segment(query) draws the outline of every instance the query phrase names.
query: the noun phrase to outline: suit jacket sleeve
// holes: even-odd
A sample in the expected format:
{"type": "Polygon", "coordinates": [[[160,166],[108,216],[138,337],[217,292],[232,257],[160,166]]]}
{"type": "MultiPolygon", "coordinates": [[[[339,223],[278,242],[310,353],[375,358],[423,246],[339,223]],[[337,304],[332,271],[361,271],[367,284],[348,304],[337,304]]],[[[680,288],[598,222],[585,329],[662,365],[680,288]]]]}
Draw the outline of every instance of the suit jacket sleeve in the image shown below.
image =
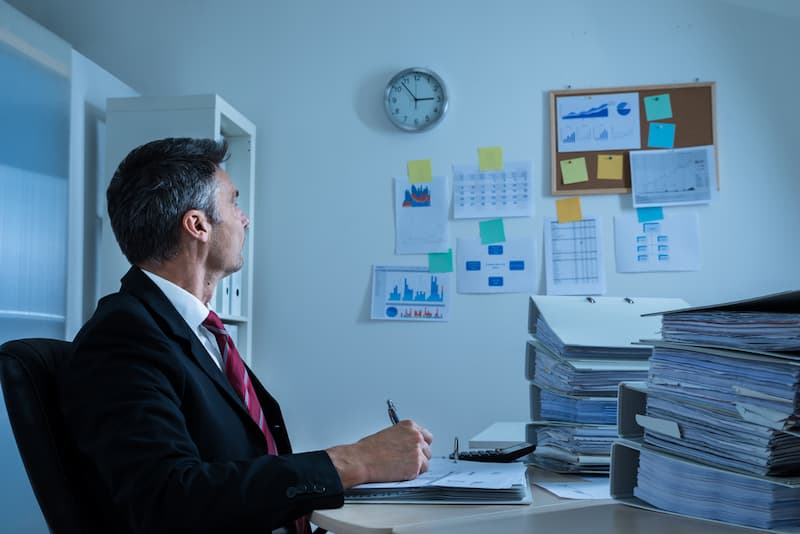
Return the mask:
{"type": "Polygon", "coordinates": [[[117,295],[115,302],[101,307],[76,339],[75,350],[60,376],[61,403],[66,423],[86,463],[87,475],[96,477],[98,486],[109,493],[114,513],[131,532],[151,532],[186,530],[195,532],[220,530],[235,531],[275,529],[314,509],[339,507],[343,502],[343,489],[337,473],[325,451],[273,456],[265,455],[259,436],[248,428],[240,413],[186,353],[185,340],[175,340],[165,333],[163,326],[134,298],[117,295]]]}

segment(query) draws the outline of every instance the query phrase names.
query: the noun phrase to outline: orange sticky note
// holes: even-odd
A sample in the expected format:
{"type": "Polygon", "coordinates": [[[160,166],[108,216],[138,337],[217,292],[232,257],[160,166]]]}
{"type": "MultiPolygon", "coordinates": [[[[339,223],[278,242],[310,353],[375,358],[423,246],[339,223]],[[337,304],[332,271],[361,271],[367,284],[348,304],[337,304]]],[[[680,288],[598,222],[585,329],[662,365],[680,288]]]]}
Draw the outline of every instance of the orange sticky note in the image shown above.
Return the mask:
{"type": "Polygon", "coordinates": [[[620,180],[623,178],[623,155],[618,155],[601,154],[597,156],[597,179],[620,180]]]}
{"type": "Polygon", "coordinates": [[[585,158],[583,157],[573,159],[561,160],[560,165],[564,184],[569,184],[583,182],[589,181],[585,158]]]}
{"type": "Polygon", "coordinates": [[[486,171],[499,170],[503,170],[503,158],[502,147],[485,147],[481,148],[478,148],[479,162],[479,170],[482,172],[486,171]]]}
{"type": "Polygon", "coordinates": [[[431,159],[425,160],[410,160],[407,165],[409,180],[412,183],[432,182],[432,172],[431,159]]]}
{"type": "Polygon", "coordinates": [[[580,201],[580,197],[574,197],[570,198],[556,200],[556,204],[558,223],[565,223],[579,221],[583,219],[580,201]]]}

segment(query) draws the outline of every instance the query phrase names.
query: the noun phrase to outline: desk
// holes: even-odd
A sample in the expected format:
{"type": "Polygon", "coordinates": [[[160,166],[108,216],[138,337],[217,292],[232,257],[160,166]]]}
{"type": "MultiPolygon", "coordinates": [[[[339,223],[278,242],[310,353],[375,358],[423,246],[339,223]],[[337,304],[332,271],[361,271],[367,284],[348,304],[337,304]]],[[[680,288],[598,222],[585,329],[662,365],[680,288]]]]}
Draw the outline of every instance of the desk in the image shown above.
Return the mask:
{"type": "MultiPolygon", "coordinates": [[[[347,504],[339,509],[315,511],[311,518],[313,523],[336,534],[422,534],[426,533],[447,534],[484,534],[488,532],[520,533],[599,534],[638,534],[644,532],[651,534],[745,534],[763,531],[688,518],[626,506],[610,499],[596,500],[564,500],[532,484],[533,505],[431,505],[347,504]]],[[[528,474],[529,481],[561,481],[575,479],[571,476],[556,474],[530,467],[528,474]]]]}

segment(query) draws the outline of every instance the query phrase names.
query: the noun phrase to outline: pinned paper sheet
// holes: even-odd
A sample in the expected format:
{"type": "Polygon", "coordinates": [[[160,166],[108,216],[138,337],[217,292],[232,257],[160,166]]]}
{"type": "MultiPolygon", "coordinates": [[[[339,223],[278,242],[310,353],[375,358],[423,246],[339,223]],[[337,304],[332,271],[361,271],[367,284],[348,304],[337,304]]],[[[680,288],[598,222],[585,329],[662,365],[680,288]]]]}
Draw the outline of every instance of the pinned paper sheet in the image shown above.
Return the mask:
{"type": "Polygon", "coordinates": [[[478,148],[479,164],[479,170],[482,172],[496,170],[501,170],[504,168],[503,159],[502,147],[484,147],[478,148]]]}
{"type": "Polygon", "coordinates": [[[649,127],[648,142],[648,147],[657,148],[674,148],[675,128],[675,124],[667,123],[650,123],[649,127]]]}
{"type": "Polygon", "coordinates": [[[441,253],[429,253],[429,272],[433,273],[452,272],[453,270],[453,264],[452,247],[447,252],[441,253]]]}
{"type": "Polygon", "coordinates": [[[623,178],[623,155],[618,155],[601,154],[597,156],[597,179],[620,180],[623,178]]]}
{"type": "Polygon", "coordinates": [[[503,219],[492,219],[494,220],[482,221],[479,223],[481,240],[482,245],[502,242],[506,240],[505,236],[503,219]]]}
{"type": "Polygon", "coordinates": [[[672,118],[671,102],[669,94],[661,94],[643,98],[644,102],[647,121],[652,121],[668,119],[672,118]]]}
{"type": "Polygon", "coordinates": [[[664,219],[663,208],[661,207],[646,207],[642,208],[637,208],[638,223],[648,222],[662,220],[664,219]]]}
{"type": "Polygon", "coordinates": [[[561,161],[560,164],[564,184],[570,184],[582,182],[586,182],[589,180],[588,175],[585,158],[581,156],[581,158],[570,159],[561,161]]]}
{"type": "Polygon", "coordinates": [[[580,197],[575,197],[571,198],[556,200],[557,218],[559,223],[566,223],[580,221],[583,219],[580,201],[580,197]]]}
{"type": "Polygon", "coordinates": [[[410,160],[407,165],[409,181],[414,184],[418,183],[431,182],[432,180],[432,172],[431,159],[425,160],[410,160]]]}

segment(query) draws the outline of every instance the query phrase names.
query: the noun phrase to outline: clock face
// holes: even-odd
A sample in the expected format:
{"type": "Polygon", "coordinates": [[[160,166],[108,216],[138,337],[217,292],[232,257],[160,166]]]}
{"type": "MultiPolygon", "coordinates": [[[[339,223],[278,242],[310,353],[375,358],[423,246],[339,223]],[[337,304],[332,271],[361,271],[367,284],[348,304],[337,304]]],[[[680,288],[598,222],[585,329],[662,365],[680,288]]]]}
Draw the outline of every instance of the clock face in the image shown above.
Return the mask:
{"type": "Polygon", "coordinates": [[[448,100],[444,84],[440,77],[430,70],[419,68],[411,68],[403,71],[394,76],[387,86],[385,93],[385,109],[392,123],[403,130],[412,131],[419,131],[427,129],[438,123],[443,117],[447,109],[448,100]]]}

